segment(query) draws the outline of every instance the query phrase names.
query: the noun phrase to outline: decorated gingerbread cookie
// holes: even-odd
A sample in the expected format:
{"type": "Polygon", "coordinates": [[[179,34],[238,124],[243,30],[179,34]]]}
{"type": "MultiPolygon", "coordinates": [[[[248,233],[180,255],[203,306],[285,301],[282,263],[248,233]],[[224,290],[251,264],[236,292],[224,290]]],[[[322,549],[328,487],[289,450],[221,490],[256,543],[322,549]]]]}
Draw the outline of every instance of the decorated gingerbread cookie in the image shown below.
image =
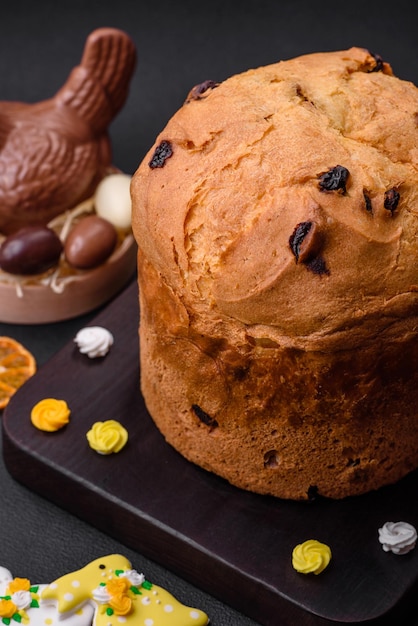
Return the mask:
{"type": "Polygon", "coordinates": [[[7,626],[22,623],[28,626],[58,626],[58,622],[67,626],[118,626],[122,624],[140,626],[206,626],[209,622],[208,616],[200,610],[185,606],[164,589],[146,580],[144,576],[133,569],[128,559],[120,555],[109,555],[93,561],[81,569],[65,575],[48,585],[32,585],[29,580],[22,578],[14,578],[6,568],[0,568],[0,622],[7,626]]]}

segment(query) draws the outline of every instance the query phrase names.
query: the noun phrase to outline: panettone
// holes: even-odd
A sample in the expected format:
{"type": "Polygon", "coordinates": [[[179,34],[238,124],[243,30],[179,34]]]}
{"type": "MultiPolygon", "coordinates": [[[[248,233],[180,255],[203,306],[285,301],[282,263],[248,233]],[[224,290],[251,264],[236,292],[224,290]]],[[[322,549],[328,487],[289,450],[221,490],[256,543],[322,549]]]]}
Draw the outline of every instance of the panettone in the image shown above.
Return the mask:
{"type": "Polygon", "coordinates": [[[189,460],[247,490],[292,499],[304,499],[319,495],[336,498],[363,493],[396,481],[418,466],[418,265],[418,88],[394,76],[389,63],[363,49],[353,48],[345,51],[311,54],[246,72],[219,83],[209,80],[192,89],[179,111],[172,117],[137,170],[132,183],[133,228],[139,249],[141,387],[149,412],[168,442],[189,460]]]}

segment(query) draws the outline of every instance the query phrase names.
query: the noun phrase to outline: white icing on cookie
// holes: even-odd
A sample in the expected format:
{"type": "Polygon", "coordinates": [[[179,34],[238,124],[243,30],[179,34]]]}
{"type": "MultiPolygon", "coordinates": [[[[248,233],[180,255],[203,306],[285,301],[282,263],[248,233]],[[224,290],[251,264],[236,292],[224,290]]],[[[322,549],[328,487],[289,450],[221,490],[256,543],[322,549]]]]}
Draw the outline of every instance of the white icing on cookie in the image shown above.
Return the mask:
{"type": "Polygon", "coordinates": [[[0,595],[4,594],[4,589],[5,585],[7,588],[7,583],[11,581],[13,577],[10,571],[4,567],[0,567],[0,595]]]}

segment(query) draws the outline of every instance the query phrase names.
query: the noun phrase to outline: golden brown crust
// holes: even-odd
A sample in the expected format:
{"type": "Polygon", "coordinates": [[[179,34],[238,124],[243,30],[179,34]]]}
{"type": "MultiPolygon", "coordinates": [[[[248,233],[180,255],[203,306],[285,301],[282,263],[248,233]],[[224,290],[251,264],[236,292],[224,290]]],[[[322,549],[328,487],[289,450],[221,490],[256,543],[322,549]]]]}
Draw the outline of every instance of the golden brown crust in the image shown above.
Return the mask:
{"type": "Polygon", "coordinates": [[[417,368],[418,276],[415,262],[418,243],[418,89],[394,77],[389,66],[361,48],[344,51],[309,55],[246,72],[203,91],[192,91],[183,107],[174,115],[136,172],[132,185],[134,233],[139,246],[139,279],[141,298],[141,360],[143,393],[151,414],[169,442],[190,459],[241,487],[288,498],[306,498],[309,485],[334,498],[363,492],[395,480],[418,465],[418,431],[414,411],[418,399],[417,368]],[[164,140],[157,168],[149,165],[164,140]]]}

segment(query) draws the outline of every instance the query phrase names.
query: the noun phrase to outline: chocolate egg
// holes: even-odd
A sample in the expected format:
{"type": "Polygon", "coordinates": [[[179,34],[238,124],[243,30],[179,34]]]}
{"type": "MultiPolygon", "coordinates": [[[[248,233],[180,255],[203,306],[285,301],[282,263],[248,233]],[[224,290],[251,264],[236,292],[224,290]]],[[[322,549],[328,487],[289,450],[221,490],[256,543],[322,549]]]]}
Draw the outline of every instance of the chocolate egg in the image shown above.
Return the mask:
{"type": "Polygon", "coordinates": [[[69,233],[64,245],[64,251],[65,257],[69,264],[78,269],[91,269],[101,264],[111,255],[115,248],[117,241],[117,233],[115,227],[108,221],[96,215],[90,215],[80,220],[69,233]]]}
{"type": "Polygon", "coordinates": [[[63,247],[60,239],[56,233],[51,229],[45,226],[29,226],[21,229],[7,237],[3,242],[0,248],[0,268],[4,271],[13,274],[30,275],[39,274],[49,269],[58,263],[63,247]]]}
{"type": "Polygon", "coordinates": [[[131,177],[126,174],[120,173],[118,174],[112,174],[103,179],[99,184],[96,190],[94,202],[97,214],[110,222],[117,228],[124,230],[131,228],[131,204],[130,187],[131,177]]]}

